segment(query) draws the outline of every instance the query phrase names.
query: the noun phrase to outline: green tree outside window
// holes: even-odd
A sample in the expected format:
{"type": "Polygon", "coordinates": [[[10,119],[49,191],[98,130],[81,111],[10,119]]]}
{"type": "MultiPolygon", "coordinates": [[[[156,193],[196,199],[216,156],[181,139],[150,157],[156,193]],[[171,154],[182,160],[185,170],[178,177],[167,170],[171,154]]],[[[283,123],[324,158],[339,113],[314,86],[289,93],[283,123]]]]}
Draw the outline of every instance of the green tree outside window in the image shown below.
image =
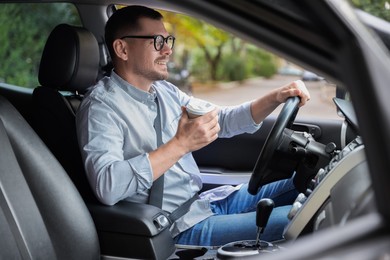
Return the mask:
{"type": "Polygon", "coordinates": [[[53,28],[60,23],[66,23],[76,25],[81,24],[76,8],[72,5],[63,3],[31,4],[0,4],[0,58],[1,62],[0,71],[0,83],[4,82],[8,84],[32,88],[38,85],[38,78],[39,65],[43,49],[48,36],[53,28]]]}

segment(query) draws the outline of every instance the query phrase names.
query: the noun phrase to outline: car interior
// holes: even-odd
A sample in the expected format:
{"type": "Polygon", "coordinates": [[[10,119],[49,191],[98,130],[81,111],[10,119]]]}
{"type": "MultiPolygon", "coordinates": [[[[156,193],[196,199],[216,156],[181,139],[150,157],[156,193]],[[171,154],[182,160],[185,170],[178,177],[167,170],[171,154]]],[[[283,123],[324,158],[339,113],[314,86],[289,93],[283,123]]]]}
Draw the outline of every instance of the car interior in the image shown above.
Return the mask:
{"type": "Polygon", "coordinates": [[[386,23],[388,31],[375,19],[359,11],[348,13],[353,9],[334,0],[316,4],[304,0],[302,6],[291,1],[244,1],[240,4],[221,1],[209,2],[205,1],[176,3],[172,1],[123,1],[117,4],[145,4],[151,7],[196,15],[256,43],[268,46],[272,50],[297,62],[310,66],[336,82],[339,86],[333,98],[334,105],[340,115],[340,120],[325,120],[299,117],[298,100],[291,99],[286,102],[278,116],[269,116],[255,134],[243,134],[229,139],[220,138],[208,146],[193,153],[201,171],[205,190],[221,185],[249,182],[249,192],[255,194],[262,185],[291,176],[294,171],[300,176],[296,184],[300,194],[294,203],[288,216],[290,221],[284,232],[285,239],[266,246],[240,241],[220,247],[177,246],[169,231],[170,223],[166,212],[152,205],[122,201],[113,206],[105,206],[96,199],[87,180],[77,141],[75,125],[75,114],[86,90],[108,72],[109,62],[102,37],[104,22],[115,8],[109,1],[81,1],[73,1],[84,20],[82,26],[60,23],[49,34],[43,50],[38,73],[39,85],[32,90],[0,83],[0,208],[0,259],[230,259],[235,258],[258,259],[299,259],[350,258],[358,256],[364,259],[386,259],[390,254],[388,224],[389,208],[386,201],[390,194],[386,190],[389,177],[384,174],[388,161],[387,139],[380,140],[371,131],[376,121],[368,113],[371,108],[386,125],[386,109],[375,92],[361,93],[362,83],[380,88],[387,85],[389,57],[379,54],[390,47],[390,25],[386,23]],[[379,46],[366,43],[367,37],[361,37],[362,23],[376,33],[379,46]],[[356,38],[352,49],[347,37],[356,38]],[[227,14],[237,22],[226,21],[227,14]],[[344,21],[337,16],[351,15],[344,21]],[[297,37],[288,32],[297,29],[297,37]],[[338,29],[331,32],[336,23],[338,29]],[[348,98],[353,95],[354,103],[348,98]],[[333,52],[335,46],[341,49],[333,52]]]}

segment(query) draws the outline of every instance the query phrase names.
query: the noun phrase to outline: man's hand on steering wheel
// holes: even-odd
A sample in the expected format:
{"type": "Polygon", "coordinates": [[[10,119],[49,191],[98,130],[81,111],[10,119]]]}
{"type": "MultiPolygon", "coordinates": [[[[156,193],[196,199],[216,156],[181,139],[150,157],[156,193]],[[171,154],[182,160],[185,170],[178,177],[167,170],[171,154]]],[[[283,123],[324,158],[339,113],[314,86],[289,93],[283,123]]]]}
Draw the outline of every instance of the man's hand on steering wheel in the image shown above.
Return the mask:
{"type": "MultiPolygon", "coordinates": [[[[281,137],[285,128],[292,125],[299,107],[304,106],[309,99],[310,101],[310,94],[302,81],[298,80],[278,89],[271,95],[275,95],[276,103],[280,102],[279,104],[285,101],[285,104],[274,124],[267,138],[256,163],[248,187],[248,192],[253,195],[256,194],[261,186],[276,179],[272,177],[272,172],[269,168],[269,164],[279,143],[281,137]]],[[[254,114],[253,110],[251,114],[254,114]]]]}
{"type": "Polygon", "coordinates": [[[293,97],[297,96],[300,98],[299,107],[304,106],[309,99],[310,101],[310,95],[305,85],[301,80],[297,80],[284,86],[274,90],[270,92],[262,97],[255,100],[251,103],[251,114],[254,121],[258,124],[261,122],[271,113],[282,103],[286,102],[289,97],[293,97]]]}
{"type": "Polygon", "coordinates": [[[277,95],[276,99],[281,103],[285,103],[287,99],[291,97],[298,96],[300,99],[300,103],[299,101],[298,107],[301,107],[306,104],[306,102],[310,100],[310,94],[307,89],[304,83],[300,80],[296,80],[296,81],[284,86],[277,90],[277,95]]]}

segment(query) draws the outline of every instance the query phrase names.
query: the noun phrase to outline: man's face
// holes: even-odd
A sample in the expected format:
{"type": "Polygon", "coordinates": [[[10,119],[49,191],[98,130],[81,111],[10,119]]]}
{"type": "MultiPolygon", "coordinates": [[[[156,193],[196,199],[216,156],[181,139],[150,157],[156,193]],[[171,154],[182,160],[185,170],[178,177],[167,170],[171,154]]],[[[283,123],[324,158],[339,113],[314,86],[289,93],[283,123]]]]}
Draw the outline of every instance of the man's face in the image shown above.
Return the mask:
{"type": "MultiPolygon", "coordinates": [[[[130,72],[137,77],[141,77],[145,80],[154,81],[167,79],[169,74],[168,71],[167,64],[172,51],[166,43],[160,51],[155,50],[153,39],[133,39],[126,39],[129,49],[127,69],[132,71],[130,72]]],[[[164,26],[163,22],[159,20],[155,20],[147,18],[140,19],[141,30],[132,34],[139,36],[146,36],[161,35],[165,37],[169,35],[164,26]]]]}

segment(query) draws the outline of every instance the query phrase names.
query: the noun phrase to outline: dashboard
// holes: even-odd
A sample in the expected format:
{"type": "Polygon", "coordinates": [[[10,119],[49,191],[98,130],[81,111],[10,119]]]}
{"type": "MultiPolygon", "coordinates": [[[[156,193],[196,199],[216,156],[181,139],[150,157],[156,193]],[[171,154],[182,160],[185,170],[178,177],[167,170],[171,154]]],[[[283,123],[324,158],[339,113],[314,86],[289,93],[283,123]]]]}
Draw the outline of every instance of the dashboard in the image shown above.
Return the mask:
{"type": "MultiPolygon", "coordinates": [[[[375,206],[374,199],[366,156],[363,142],[360,136],[359,135],[333,156],[328,165],[319,169],[315,176],[308,185],[306,191],[299,194],[294,203],[288,215],[289,223],[284,232],[284,236],[287,241],[296,239],[301,236],[311,233],[333,226],[339,226],[345,224],[347,220],[361,215],[367,212],[372,211],[375,206]]],[[[335,102],[340,111],[345,115],[346,121],[357,130],[357,124],[353,114],[350,114],[354,111],[348,107],[351,103],[343,101],[337,100],[335,102]]]]}

